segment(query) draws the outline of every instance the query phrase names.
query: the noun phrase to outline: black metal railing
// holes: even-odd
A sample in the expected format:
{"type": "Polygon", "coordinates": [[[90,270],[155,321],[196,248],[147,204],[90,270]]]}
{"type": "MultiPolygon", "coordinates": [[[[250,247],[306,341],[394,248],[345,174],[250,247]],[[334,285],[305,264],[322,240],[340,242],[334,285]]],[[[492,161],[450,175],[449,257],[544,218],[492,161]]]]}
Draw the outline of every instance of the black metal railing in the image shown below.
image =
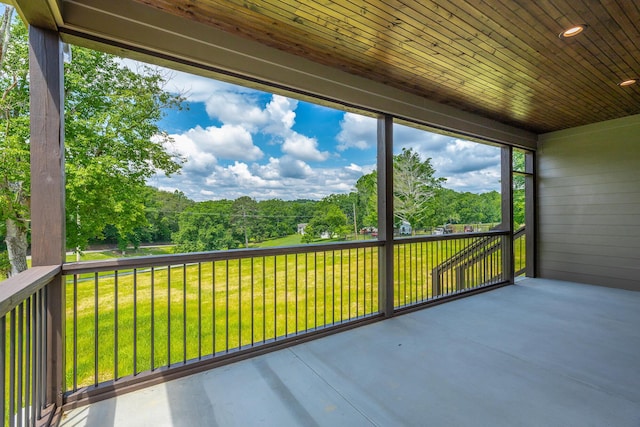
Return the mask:
{"type": "Polygon", "coordinates": [[[509,234],[501,231],[491,231],[486,233],[458,234],[439,236],[428,236],[403,239],[396,241],[394,252],[394,307],[400,308],[503,282],[505,278],[502,259],[504,243],[509,234]]]}
{"type": "MultiPolygon", "coordinates": [[[[506,283],[506,243],[511,236],[502,230],[488,232],[402,238],[393,241],[393,271],[382,284],[379,269],[388,264],[379,257],[386,243],[377,240],[291,247],[224,251],[71,263],[56,268],[62,276],[64,309],[63,363],[59,367],[64,383],[59,393],[66,408],[113,395],[114,391],[130,389],[197,371],[347,327],[381,318],[387,304],[378,297],[383,286],[396,311],[497,284],[506,283]]],[[[24,426],[39,417],[44,406],[42,381],[47,377],[44,359],[50,337],[43,335],[47,325],[43,310],[47,303],[48,282],[27,283],[24,276],[18,283],[31,294],[4,292],[2,309],[0,343],[6,350],[1,361],[5,367],[2,410],[7,423],[18,416],[24,426]]]]}
{"type": "Polygon", "coordinates": [[[378,311],[378,241],[268,249],[226,251],[67,264],[63,266],[67,287],[66,389],[69,395],[85,396],[93,390],[173,367],[219,358],[232,353],[252,349],[376,315],[378,311]]]}
{"type": "Polygon", "coordinates": [[[52,413],[50,405],[46,398],[47,374],[49,367],[47,361],[47,286],[60,271],[59,265],[49,267],[34,267],[3,282],[0,288],[0,404],[0,426],[25,426],[48,425],[52,413]]]}

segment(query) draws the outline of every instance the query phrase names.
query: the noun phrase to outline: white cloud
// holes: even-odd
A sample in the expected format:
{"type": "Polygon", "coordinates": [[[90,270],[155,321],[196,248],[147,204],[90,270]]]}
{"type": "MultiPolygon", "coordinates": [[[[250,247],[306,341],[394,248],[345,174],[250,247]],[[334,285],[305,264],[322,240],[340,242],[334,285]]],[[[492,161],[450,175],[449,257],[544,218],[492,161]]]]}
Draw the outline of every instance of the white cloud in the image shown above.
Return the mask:
{"type": "Polygon", "coordinates": [[[329,156],[329,152],[320,152],[318,148],[318,141],[314,138],[310,138],[293,131],[286,137],[282,147],[282,151],[298,159],[308,161],[325,161],[329,156]]]}
{"type": "Polygon", "coordinates": [[[284,156],[281,158],[270,158],[268,164],[263,166],[257,164],[254,168],[257,174],[266,179],[276,180],[280,178],[287,178],[304,179],[311,175],[313,172],[310,166],[302,161],[288,156],[284,156]]]}
{"type": "Polygon", "coordinates": [[[211,153],[205,152],[187,135],[172,135],[173,142],[172,145],[172,150],[185,159],[182,168],[184,174],[191,173],[201,175],[206,174],[217,162],[216,156],[211,153]]]}
{"type": "Polygon", "coordinates": [[[266,133],[285,137],[290,133],[292,128],[295,123],[295,119],[296,115],[295,111],[298,105],[298,101],[278,95],[273,95],[272,100],[265,106],[265,113],[268,119],[268,121],[263,130],[266,133]]]}
{"type": "Polygon", "coordinates": [[[268,116],[263,109],[259,107],[257,97],[251,94],[240,93],[236,93],[228,91],[219,91],[211,94],[205,101],[206,111],[210,118],[216,119],[225,124],[241,126],[250,132],[255,133],[263,127],[268,124],[268,116]]]}
{"type": "Polygon", "coordinates": [[[340,123],[341,130],[337,136],[337,139],[339,143],[336,147],[338,151],[344,151],[348,149],[353,148],[364,150],[375,147],[377,143],[377,126],[376,119],[347,112],[340,123]]]}
{"type": "MultiPolygon", "coordinates": [[[[237,125],[225,125],[221,127],[216,127],[212,126],[205,129],[199,126],[192,129],[181,135],[173,135],[174,139],[183,141],[187,139],[191,141],[197,146],[201,153],[206,154],[210,153],[220,159],[254,161],[263,157],[263,153],[261,149],[253,144],[252,135],[244,128],[237,125]]],[[[180,151],[180,145],[176,148],[180,151]]]]}

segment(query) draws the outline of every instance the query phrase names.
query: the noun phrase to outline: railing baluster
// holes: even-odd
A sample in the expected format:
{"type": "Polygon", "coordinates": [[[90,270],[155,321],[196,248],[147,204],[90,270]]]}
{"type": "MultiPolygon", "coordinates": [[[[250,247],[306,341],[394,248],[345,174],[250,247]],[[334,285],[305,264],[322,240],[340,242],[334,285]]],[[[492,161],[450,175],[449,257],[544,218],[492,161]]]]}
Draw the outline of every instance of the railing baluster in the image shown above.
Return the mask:
{"type": "Polygon", "coordinates": [[[332,324],[335,324],[335,250],[332,250],[332,303],[332,324]]]}
{"type": "Polygon", "coordinates": [[[114,287],[115,291],[114,296],[114,379],[116,380],[119,378],[118,371],[118,317],[118,270],[116,270],[114,277],[114,287]]]}
{"type": "Polygon", "coordinates": [[[138,374],[137,365],[137,331],[138,327],[137,316],[137,306],[138,308],[137,299],[137,270],[135,267],[133,270],[133,374],[134,376],[138,374]]]}
{"type": "Polygon", "coordinates": [[[202,263],[198,263],[198,359],[200,360],[202,357],[202,263]]]}
{"type": "Polygon", "coordinates": [[[182,360],[186,364],[187,356],[187,264],[183,264],[183,290],[182,299],[183,305],[182,310],[183,312],[182,327],[183,357],[182,360]]]}
{"type": "MultiPolygon", "coordinates": [[[[263,297],[262,305],[263,309],[262,313],[263,317],[262,322],[263,329],[262,334],[262,342],[266,342],[266,310],[267,312],[266,305],[266,259],[263,255],[262,260],[262,299],[263,297]]],[[[275,288],[275,283],[274,286],[275,288]]]]}
{"type": "Polygon", "coordinates": [[[285,290],[285,337],[289,336],[288,335],[288,329],[289,325],[288,316],[289,309],[288,298],[288,254],[285,254],[284,259],[284,270],[285,276],[284,280],[285,290]]]}
{"type": "Polygon", "coordinates": [[[5,354],[6,350],[6,317],[1,315],[0,320],[0,426],[5,427],[5,420],[6,410],[5,405],[6,397],[6,380],[5,376],[6,368],[6,358],[5,354]]]}
{"type": "Polygon", "coordinates": [[[99,279],[98,272],[95,272],[94,275],[94,385],[97,386],[98,385],[99,371],[98,365],[99,357],[99,328],[99,315],[98,311],[99,307],[99,279]]]}
{"type": "Polygon", "coordinates": [[[242,348],[242,260],[240,257],[238,260],[238,348],[242,348]]]}
{"type": "Polygon", "coordinates": [[[16,375],[15,371],[16,357],[16,350],[15,346],[16,336],[16,309],[14,308],[10,313],[10,338],[9,347],[10,349],[9,362],[9,426],[12,427],[15,425],[16,401],[15,403],[16,389],[16,375]]]}
{"type": "Polygon", "coordinates": [[[298,275],[298,253],[296,253],[295,256],[295,266],[294,264],[295,272],[295,331],[293,332],[297,333],[299,329],[298,324],[298,282],[299,284],[298,275]]]}
{"type": "Polygon", "coordinates": [[[255,296],[254,291],[254,258],[250,258],[250,267],[251,271],[250,278],[250,289],[251,287],[250,296],[251,300],[250,305],[250,311],[251,319],[250,323],[251,327],[251,346],[254,347],[254,300],[255,296]]]}
{"type": "Polygon", "coordinates": [[[351,249],[347,249],[347,253],[348,261],[347,266],[348,266],[347,270],[347,274],[348,280],[347,278],[348,288],[348,319],[349,321],[352,317],[351,312],[351,249]]]}
{"type": "Polygon", "coordinates": [[[314,274],[314,318],[313,327],[316,328],[318,327],[318,310],[317,297],[318,283],[317,276],[318,278],[317,271],[317,252],[314,252],[314,270],[313,268],[314,274]]]}
{"type": "MultiPolygon", "coordinates": [[[[35,424],[36,418],[37,392],[37,388],[38,380],[37,376],[38,368],[38,357],[42,355],[38,352],[37,341],[39,333],[38,312],[38,296],[39,292],[36,292],[31,298],[31,309],[32,329],[31,344],[32,348],[31,363],[31,380],[30,419],[32,424],[35,424]]],[[[4,363],[0,363],[1,368],[4,372],[4,363]]],[[[0,344],[3,354],[4,352],[4,345],[0,344]]],[[[5,330],[0,326],[0,330],[5,330]]],[[[4,413],[1,409],[0,414],[4,413]]],[[[1,378],[0,381],[4,382],[1,378]]],[[[3,396],[2,395],[4,401],[4,394],[3,396]]]]}
{"type": "Polygon", "coordinates": [[[151,343],[150,366],[151,371],[155,370],[155,269],[156,268],[152,267],[150,272],[151,276],[150,280],[151,280],[150,286],[151,288],[151,311],[150,315],[151,317],[151,338],[150,336],[151,343]]]}
{"type": "Polygon", "coordinates": [[[355,260],[356,272],[355,271],[356,279],[356,318],[360,315],[359,310],[359,294],[360,296],[359,289],[359,252],[358,248],[355,248],[356,262],[355,260]]]}
{"type": "Polygon", "coordinates": [[[327,301],[327,253],[325,250],[323,253],[323,272],[324,304],[324,311],[323,315],[324,319],[324,325],[327,325],[328,304],[327,301]]]}
{"type": "Polygon", "coordinates": [[[226,341],[225,350],[227,353],[229,349],[229,260],[226,260],[225,265],[225,273],[226,281],[225,279],[226,287],[225,295],[226,299],[226,318],[225,329],[226,327],[225,337],[226,341]]]}
{"type": "Polygon", "coordinates": [[[78,362],[77,358],[78,354],[77,336],[78,322],[77,313],[78,315],[78,275],[74,275],[73,278],[73,391],[76,391],[78,388],[77,380],[78,362]]]}
{"type": "Polygon", "coordinates": [[[212,261],[212,321],[212,355],[215,356],[216,352],[216,274],[215,261],[212,261]]]}
{"type": "Polygon", "coordinates": [[[25,302],[25,321],[26,325],[25,334],[25,359],[24,357],[25,365],[25,377],[24,382],[25,386],[24,411],[25,425],[30,425],[31,387],[31,347],[32,327],[31,320],[32,322],[31,309],[31,301],[32,297],[30,295],[25,302]]]}
{"type": "Polygon", "coordinates": [[[16,400],[17,404],[16,409],[16,415],[17,427],[22,427],[24,412],[22,407],[23,403],[23,351],[24,335],[23,331],[24,313],[24,307],[22,302],[17,308],[18,317],[17,322],[17,331],[18,335],[17,348],[18,355],[16,360],[17,368],[17,389],[16,400]]]}
{"type": "Polygon", "coordinates": [[[274,273],[273,277],[274,297],[274,314],[273,312],[274,318],[274,340],[277,339],[278,334],[277,323],[277,282],[278,284],[277,277],[277,256],[273,255],[273,265],[274,273]]]}
{"type": "Polygon", "coordinates": [[[167,366],[170,367],[171,365],[171,265],[168,265],[167,268],[167,366]]]}

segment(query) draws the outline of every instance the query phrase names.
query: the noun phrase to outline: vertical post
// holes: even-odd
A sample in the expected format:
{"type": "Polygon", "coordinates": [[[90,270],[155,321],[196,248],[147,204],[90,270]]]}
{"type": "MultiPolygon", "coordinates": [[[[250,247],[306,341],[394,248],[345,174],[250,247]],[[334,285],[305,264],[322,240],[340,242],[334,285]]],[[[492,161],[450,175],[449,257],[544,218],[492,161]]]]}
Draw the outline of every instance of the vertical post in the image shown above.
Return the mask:
{"type": "Polygon", "coordinates": [[[514,283],[515,269],[513,245],[513,151],[511,146],[504,146],[501,150],[501,213],[502,215],[501,230],[509,232],[502,250],[502,258],[503,274],[504,280],[510,283],[514,283]]]}
{"type": "Polygon", "coordinates": [[[393,233],[393,118],[387,114],[378,118],[377,137],[377,176],[378,218],[378,239],[384,242],[384,246],[381,247],[379,257],[379,311],[387,317],[393,316],[394,308],[394,269],[393,256],[394,252],[393,233]]]}
{"type": "MultiPolygon", "coordinates": [[[[31,219],[32,241],[32,265],[61,265],[64,261],[65,252],[64,165],[63,65],[61,44],[57,32],[29,26],[30,64],[30,105],[31,127],[30,147],[31,167],[31,219]]],[[[47,287],[46,308],[47,323],[46,340],[46,405],[55,404],[61,407],[64,378],[64,288],[62,278],[59,274],[47,287]]]]}
{"type": "Polygon", "coordinates": [[[536,273],[536,255],[535,251],[536,245],[536,189],[535,152],[525,152],[525,173],[527,174],[525,178],[525,223],[526,227],[525,231],[526,253],[526,271],[525,273],[527,277],[535,277],[536,273]]]}

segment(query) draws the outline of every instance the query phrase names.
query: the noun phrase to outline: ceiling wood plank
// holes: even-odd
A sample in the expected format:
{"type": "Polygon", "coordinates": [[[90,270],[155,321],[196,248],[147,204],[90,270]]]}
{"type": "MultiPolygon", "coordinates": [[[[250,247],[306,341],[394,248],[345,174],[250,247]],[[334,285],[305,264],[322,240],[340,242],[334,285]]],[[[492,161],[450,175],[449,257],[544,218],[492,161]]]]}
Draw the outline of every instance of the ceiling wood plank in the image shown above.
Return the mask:
{"type": "Polygon", "coordinates": [[[640,8],[637,2],[618,0],[335,0],[198,0],[135,0],[165,12],[204,23],[327,66],[333,67],[446,104],[527,129],[544,132],[640,113],[639,87],[620,88],[616,85],[622,78],[638,76],[640,72],[640,8]],[[561,30],[574,23],[588,23],[588,30],[574,39],[560,39],[558,35],[561,30]]]}

